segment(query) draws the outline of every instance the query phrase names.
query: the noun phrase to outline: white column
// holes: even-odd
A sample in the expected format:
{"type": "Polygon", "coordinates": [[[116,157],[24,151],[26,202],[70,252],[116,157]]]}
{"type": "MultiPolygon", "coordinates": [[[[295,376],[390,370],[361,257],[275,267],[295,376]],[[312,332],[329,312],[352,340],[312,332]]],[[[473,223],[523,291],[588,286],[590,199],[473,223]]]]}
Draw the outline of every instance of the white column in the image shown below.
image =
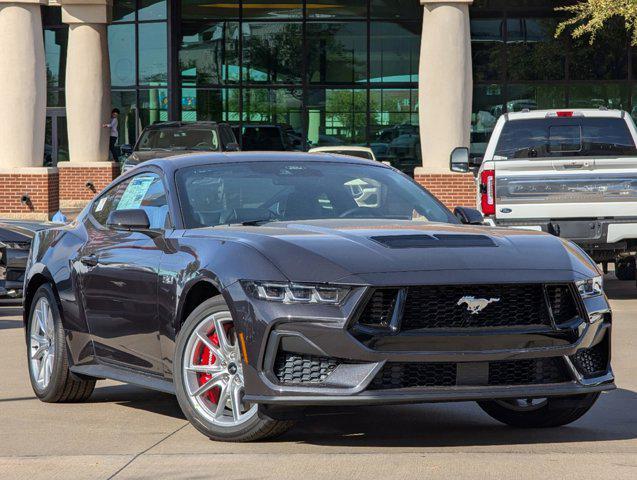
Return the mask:
{"type": "Polygon", "coordinates": [[[107,26],[111,18],[111,0],[62,0],[62,19],[69,27],[66,73],[66,107],[70,160],[71,164],[83,164],[108,161],[109,130],[102,126],[109,121],[111,109],[110,68],[108,49],[107,26]]]}
{"type": "Polygon", "coordinates": [[[426,174],[449,173],[449,156],[455,147],[469,147],[473,87],[469,8],[474,0],[447,0],[443,1],[419,0],[424,8],[422,41],[421,45],[419,75],[419,117],[423,167],[418,169],[417,173],[426,174]]]}
{"type": "Polygon", "coordinates": [[[41,167],[43,163],[46,114],[46,74],[40,5],[47,2],[38,0],[22,0],[14,1],[0,0],[0,168],[41,167]]]}

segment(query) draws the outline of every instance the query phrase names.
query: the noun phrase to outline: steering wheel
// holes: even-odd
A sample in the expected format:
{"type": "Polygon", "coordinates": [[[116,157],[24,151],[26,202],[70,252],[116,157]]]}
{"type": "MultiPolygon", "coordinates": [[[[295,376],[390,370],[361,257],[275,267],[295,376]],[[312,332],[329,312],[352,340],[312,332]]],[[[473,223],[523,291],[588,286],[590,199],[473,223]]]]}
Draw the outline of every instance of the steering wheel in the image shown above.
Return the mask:
{"type": "Polygon", "coordinates": [[[208,142],[202,141],[195,145],[195,147],[211,147],[211,146],[208,142]]]}

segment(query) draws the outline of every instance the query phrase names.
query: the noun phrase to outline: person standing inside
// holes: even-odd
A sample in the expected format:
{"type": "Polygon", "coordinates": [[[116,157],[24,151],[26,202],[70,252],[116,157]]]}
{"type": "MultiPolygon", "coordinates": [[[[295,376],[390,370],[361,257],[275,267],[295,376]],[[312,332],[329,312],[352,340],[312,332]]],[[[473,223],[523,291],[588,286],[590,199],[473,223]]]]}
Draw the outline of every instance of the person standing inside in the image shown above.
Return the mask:
{"type": "Polygon", "coordinates": [[[116,148],[119,133],[118,132],[118,119],[120,112],[118,108],[114,108],[111,113],[111,119],[109,123],[103,125],[104,128],[110,128],[110,135],[109,150],[113,158],[113,161],[118,161],[118,156],[116,148]]]}

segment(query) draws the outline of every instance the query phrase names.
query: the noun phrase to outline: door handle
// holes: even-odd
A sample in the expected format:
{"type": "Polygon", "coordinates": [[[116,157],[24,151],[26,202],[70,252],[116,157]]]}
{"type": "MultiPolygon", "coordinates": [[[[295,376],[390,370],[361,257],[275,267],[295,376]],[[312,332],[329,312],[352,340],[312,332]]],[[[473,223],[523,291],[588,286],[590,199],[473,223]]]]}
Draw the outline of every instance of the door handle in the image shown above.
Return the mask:
{"type": "Polygon", "coordinates": [[[93,267],[97,266],[99,262],[98,261],[98,257],[95,255],[88,255],[80,258],[80,262],[86,266],[93,267]]]}

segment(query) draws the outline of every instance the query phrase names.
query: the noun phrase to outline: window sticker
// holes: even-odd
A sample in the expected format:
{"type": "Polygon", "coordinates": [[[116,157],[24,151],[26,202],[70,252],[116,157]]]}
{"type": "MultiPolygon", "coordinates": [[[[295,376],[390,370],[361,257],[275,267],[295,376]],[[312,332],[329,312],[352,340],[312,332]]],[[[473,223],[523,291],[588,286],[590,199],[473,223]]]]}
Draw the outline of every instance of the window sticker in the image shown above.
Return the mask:
{"type": "Polygon", "coordinates": [[[135,177],[127,187],[118,205],[116,210],[135,209],[140,208],[143,200],[150,187],[155,179],[155,176],[141,176],[139,177],[135,177]]]}
{"type": "Polygon", "coordinates": [[[99,200],[96,206],[95,211],[97,213],[101,212],[103,209],[108,199],[107,195],[99,200]]]}

